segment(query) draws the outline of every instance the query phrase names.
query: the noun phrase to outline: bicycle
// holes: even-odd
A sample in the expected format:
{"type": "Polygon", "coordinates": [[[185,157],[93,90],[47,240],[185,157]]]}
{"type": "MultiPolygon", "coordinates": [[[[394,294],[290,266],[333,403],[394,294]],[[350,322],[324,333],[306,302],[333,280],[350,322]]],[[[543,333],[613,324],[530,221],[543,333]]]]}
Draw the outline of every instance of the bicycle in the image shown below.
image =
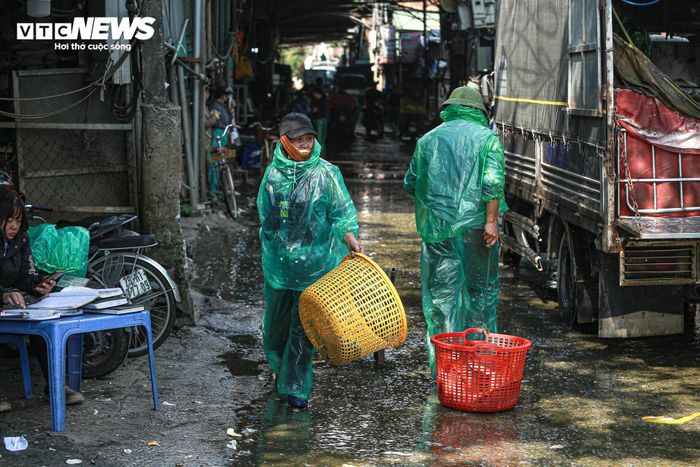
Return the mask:
{"type": "Polygon", "coordinates": [[[236,151],[222,147],[222,142],[234,126],[233,124],[229,124],[224,129],[222,134],[217,137],[210,135],[216,142],[216,147],[211,150],[211,158],[212,162],[219,175],[219,183],[224,195],[224,200],[227,211],[232,219],[236,219],[240,212],[237,205],[234,178],[233,173],[242,173],[246,182],[248,173],[244,170],[237,169],[235,159],[236,151]]]}
{"type": "Polygon", "coordinates": [[[255,122],[250,126],[257,127],[259,133],[257,137],[258,140],[262,140],[261,157],[261,163],[260,165],[261,171],[264,171],[266,166],[270,164],[274,156],[274,151],[278,141],[280,140],[275,127],[265,127],[259,122],[255,122]]]}

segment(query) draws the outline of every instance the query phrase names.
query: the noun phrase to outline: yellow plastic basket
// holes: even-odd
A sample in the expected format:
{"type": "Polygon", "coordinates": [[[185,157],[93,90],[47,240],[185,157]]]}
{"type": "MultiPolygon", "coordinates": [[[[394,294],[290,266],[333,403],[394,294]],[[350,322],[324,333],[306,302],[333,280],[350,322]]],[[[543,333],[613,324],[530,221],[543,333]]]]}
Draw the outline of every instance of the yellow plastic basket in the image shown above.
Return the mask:
{"type": "Polygon", "coordinates": [[[324,358],[334,364],[346,364],[387,347],[397,347],[405,341],[407,334],[407,320],[402,303],[392,283],[380,267],[367,256],[360,254],[346,256],[341,264],[306,289],[302,294],[299,301],[299,314],[302,325],[310,341],[324,358]]]}

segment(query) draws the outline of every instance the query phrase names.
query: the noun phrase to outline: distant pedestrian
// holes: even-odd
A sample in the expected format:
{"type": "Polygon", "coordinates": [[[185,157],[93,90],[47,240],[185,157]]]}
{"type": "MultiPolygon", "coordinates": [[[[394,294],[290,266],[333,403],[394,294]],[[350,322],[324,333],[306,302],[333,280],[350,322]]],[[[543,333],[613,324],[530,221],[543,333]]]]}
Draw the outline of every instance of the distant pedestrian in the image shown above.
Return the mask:
{"type": "Polygon", "coordinates": [[[311,118],[317,133],[317,139],[322,146],[325,146],[328,125],[329,111],[329,107],[327,98],[323,85],[319,86],[312,87],[311,118]]]}
{"type": "Polygon", "coordinates": [[[499,290],[498,213],[507,209],[504,199],[504,149],[496,132],[489,129],[486,114],[481,95],[475,90],[465,86],[455,89],[443,105],[440,115],[443,123],[418,140],[410,166],[404,180],[404,188],[414,200],[417,229],[422,238],[421,267],[422,306],[428,329],[428,352],[431,371],[435,376],[435,361],[434,350],[429,339],[435,334],[447,332],[460,332],[471,327],[484,328],[491,332],[497,332],[496,312],[499,290]]]}
{"type": "Polygon", "coordinates": [[[224,135],[224,131],[227,126],[232,123],[227,91],[225,87],[221,86],[215,89],[212,102],[209,105],[210,114],[217,117],[213,122],[211,132],[211,138],[209,150],[207,153],[208,165],[207,175],[208,189],[211,198],[216,199],[220,193],[219,188],[219,176],[215,158],[213,157],[216,150],[226,148],[228,141],[228,136],[224,135]]]}
{"type": "Polygon", "coordinates": [[[298,303],[301,292],[337,266],[350,251],[363,252],[364,248],[357,239],[358,232],[357,213],[338,167],[320,158],[321,146],[313,137],[316,133],[309,118],[303,114],[289,113],[280,122],[280,143],[276,146],[272,163],[266,169],[257,198],[257,206],[261,223],[260,233],[265,284],[264,290],[266,305],[263,323],[263,343],[269,365],[276,378],[276,387],[279,394],[287,398],[290,406],[296,408],[306,408],[312,387],[312,363],[314,350],[301,325],[298,310],[298,303]]]}
{"type": "Polygon", "coordinates": [[[308,99],[305,92],[302,90],[297,90],[294,95],[294,99],[292,103],[292,113],[300,113],[310,117],[310,108],[308,99]]]}

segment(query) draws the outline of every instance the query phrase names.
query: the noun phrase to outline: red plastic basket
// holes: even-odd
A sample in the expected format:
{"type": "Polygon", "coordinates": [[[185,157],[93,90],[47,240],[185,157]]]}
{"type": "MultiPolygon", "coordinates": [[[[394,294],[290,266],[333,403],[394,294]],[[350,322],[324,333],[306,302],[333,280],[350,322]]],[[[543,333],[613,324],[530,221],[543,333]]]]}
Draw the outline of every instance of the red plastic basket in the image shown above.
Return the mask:
{"type": "Polygon", "coordinates": [[[433,336],[430,341],[435,347],[438,396],[442,405],[458,410],[474,412],[496,412],[512,409],[518,401],[527,352],[533,344],[527,339],[503,334],[490,334],[484,329],[471,328],[461,333],[444,333],[433,336]],[[467,336],[472,333],[482,333],[486,340],[468,340],[467,336]]]}

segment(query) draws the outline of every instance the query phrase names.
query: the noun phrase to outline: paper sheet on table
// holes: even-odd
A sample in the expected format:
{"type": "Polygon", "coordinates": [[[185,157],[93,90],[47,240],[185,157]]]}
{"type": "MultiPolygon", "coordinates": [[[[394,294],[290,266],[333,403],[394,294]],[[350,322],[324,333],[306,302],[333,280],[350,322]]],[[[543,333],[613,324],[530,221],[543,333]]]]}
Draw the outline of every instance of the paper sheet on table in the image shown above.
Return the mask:
{"type": "Polygon", "coordinates": [[[56,293],[53,293],[37,302],[28,306],[28,308],[37,309],[72,309],[79,308],[93,301],[98,297],[98,293],[96,289],[82,288],[70,288],[70,287],[56,293]]]}
{"type": "Polygon", "coordinates": [[[23,309],[6,309],[0,310],[0,318],[13,319],[40,320],[54,319],[62,316],[61,310],[30,309],[27,308],[23,309]]]}

